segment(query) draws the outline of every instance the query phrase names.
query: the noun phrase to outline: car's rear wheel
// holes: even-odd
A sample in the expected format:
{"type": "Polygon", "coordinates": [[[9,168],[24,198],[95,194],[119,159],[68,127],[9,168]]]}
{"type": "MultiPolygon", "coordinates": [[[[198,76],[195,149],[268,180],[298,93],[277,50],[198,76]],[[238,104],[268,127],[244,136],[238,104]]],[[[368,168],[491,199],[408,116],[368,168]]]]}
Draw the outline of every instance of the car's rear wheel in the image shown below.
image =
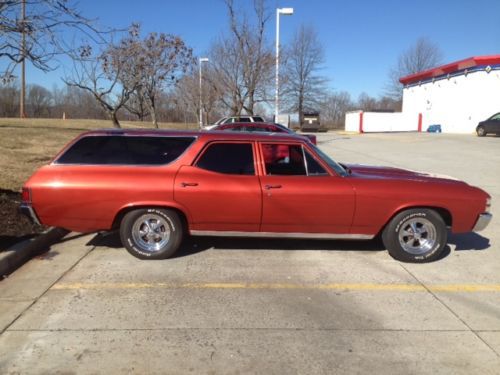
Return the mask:
{"type": "Polygon", "coordinates": [[[476,129],[476,131],[477,135],[481,137],[486,136],[487,133],[486,132],[484,126],[478,126],[476,129]]]}
{"type": "Polygon", "coordinates": [[[131,211],[125,215],[120,225],[120,235],[122,243],[129,253],[140,259],[164,259],[173,255],[179,249],[183,236],[183,230],[182,223],[177,213],[172,210],[156,208],[147,208],[131,211]]]}
{"type": "Polygon", "coordinates": [[[446,225],[442,217],[435,210],[423,209],[412,209],[404,211],[396,215],[388,224],[385,228],[382,234],[382,239],[384,244],[392,257],[405,262],[429,262],[438,259],[444,249],[447,239],[447,230],[446,225]]]}

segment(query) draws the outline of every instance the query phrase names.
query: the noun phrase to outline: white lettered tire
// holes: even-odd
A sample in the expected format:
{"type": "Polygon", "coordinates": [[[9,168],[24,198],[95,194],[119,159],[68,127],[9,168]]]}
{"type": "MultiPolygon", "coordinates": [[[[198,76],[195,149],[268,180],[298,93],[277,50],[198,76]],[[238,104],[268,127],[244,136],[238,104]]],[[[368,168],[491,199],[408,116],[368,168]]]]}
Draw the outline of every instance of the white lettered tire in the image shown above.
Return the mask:
{"type": "Polygon", "coordinates": [[[145,208],[128,212],[121,221],[120,228],[120,238],[127,251],[136,257],[142,259],[163,259],[171,257],[179,248],[183,237],[183,230],[182,223],[178,214],[174,210],[158,208],[145,208]]]}
{"type": "Polygon", "coordinates": [[[423,208],[416,208],[403,211],[394,216],[384,229],[382,233],[382,238],[383,242],[391,256],[400,261],[417,263],[430,262],[439,258],[444,250],[447,240],[447,230],[446,225],[443,219],[435,210],[423,208]]]}

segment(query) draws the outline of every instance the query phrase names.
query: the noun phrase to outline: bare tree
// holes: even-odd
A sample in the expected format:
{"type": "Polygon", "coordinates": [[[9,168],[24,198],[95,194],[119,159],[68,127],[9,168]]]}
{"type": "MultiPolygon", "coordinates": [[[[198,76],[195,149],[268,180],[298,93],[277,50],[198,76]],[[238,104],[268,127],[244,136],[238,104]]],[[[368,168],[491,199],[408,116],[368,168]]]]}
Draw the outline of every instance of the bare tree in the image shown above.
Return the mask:
{"type": "Polygon", "coordinates": [[[136,116],[139,121],[144,121],[149,114],[148,105],[146,104],[146,100],[144,96],[137,90],[131,94],[128,102],[124,104],[124,108],[130,113],[134,116],[136,116]]]}
{"type": "Polygon", "coordinates": [[[19,86],[17,82],[18,81],[9,82],[2,87],[0,87],[0,117],[15,117],[19,110],[19,86]]]}
{"type": "Polygon", "coordinates": [[[57,67],[56,56],[73,52],[77,35],[94,42],[100,42],[102,32],[97,29],[94,21],[85,17],[79,12],[75,3],[71,0],[11,0],[0,2],[0,58],[8,61],[0,75],[3,82],[14,79],[14,70],[18,64],[21,64],[20,116],[24,118],[25,84],[25,62],[29,60],[36,69],[44,71],[50,71],[57,67]]]}
{"type": "Polygon", "coordinates": [[[363,92],[359,95],[357,103],[357,108],[363,111],[376,111],[378,108],[378,103],[376,98],[370,96],[365,92],[363,92]]]}
{"type": "Polygon", "coordinates": [[[290,47],[287,52],[287,61],[285,69],[286,82],[284,92],[290,102],[289,110],[299,112],[299,124],[302,126],[303,122],[303,113],[307,110],[311,111],[316,110],[324,99],[326,90],[325,86],[327,79],[318,74],[324,61],[324,49],[313,26],[301,26],[295,34],[290,47]]]}
{"type": "Polygon", "coordinates": [[[131,96],[139,87],[144,67],[136,59],[142,50],[138,36],[138,25],[133,25],[129,31],[129,35],[116,44],[110,44],[100,53],[96,57],[92,56],[92,48],[88,46],[80,48],[80,58],[74,60],[75,65],[71,76],[65,78],[64,82],[68,85],[77,87],[90,93],[106,112],[112,121],[114,126],[119,128],[118,111],[123,108],[131,96]]]}
{"type": "Polygon", "coordinates": [[[52,96],[50,91],[40,85],[32,84],[27,87],[27,101],[28,107],[32,113],[33,117],[38,117],[47,116],[50,112],[52,96]]]}
{"type": "Polygon", "coordinates": [[[211,77],[213,86],[221,100],[234,116],[243,113],[253,114],[256,103],[269,101],[269,91],[272,86],[272,82],[274,62],[272,49],[265,39],[265,31],[270,15],[266,10],[264,0],[254,0],[254,23],[251,23],[245,15],[238,15],[233,0],[225,0],[229,16],[229,34],[222,37],[212,45],[209,55],[213,73],[211,77]]]}
{"type": "Polygon", "coordinates": [[[442,52],[438,45],[434,43],[429,39],[425,37],[421,37],[407,50],[399,56],[397,64],[389,72],[389,80],[386,89],[386,95],[396,100],[401,100],[403,88],[399,80],[402,77],[420,72],[437,66],[441,63],[442,57],[442,52]]]}
{"type": "Polygon", "coordinates": [[[353,109],[355,106],[353,102],[349,93],[344,91],[330,93],[323,102],[320,107],[321,113],[321,120],[322,124],[326,125],[333,128],[344,128],[345,114],[346,112],[353,109]]]}
{"type": "Polygon", "coordinates": [[[140,81],[138,87],[138,94],[144,102],[152,119],[153,124],[158,127],[156,108],[156,102],[158,97],[161,92],[174,86],[177,82],[181,75],[185,73],[192,62],[192,50],[186,46],[183,40],[179,37],[174,35],[151,33],[139,44],[139,50],[131,64],[135,64],[137,66],[123,71],[122,78],[127,80],[122,84],[127,85],[127,81],[135,83],[135,74],[137,74],[137,67],[140,67],[139,73],[140,77],[140,81]]]}
{"type": "MultiPolygon", "coordinates": [[[[190,72],[182,77],[179,82],[174,93],[177,103],[183,107],[185,111],[190,113],[197,118],[197,122],[200,122],[199,114],[200,112],[200,102],[199,98],[200,92],[198,72],[198,68],[196,65],[191,67],[190,72]]],[[[219,109],[221,101],[221,97],[218,95],[219,93],[213,86],[213,82],[214,72],[208,66],[204,74],[204,78],[202,81],[202,98],[201,102],[202,106],[202,112],[206,114],[208,123],[217,115],[219,115],[219,109]]]]}
{"type": "Polygon", "coordinates": [[[72,44],[74,32],[84,33],[86,37],[96,40],[100,39],[99,32],[95,26],[93,21],[85,17],[77,10],[76,5],[72,1],[50,0],[11,0],[0,2],[0,57],[7,58],[10,62],[4,72],[3,76],[11,76],[14,67],[24,59],[29,60],[36,68],[46,71],[53,69],[52,61],[55,56],[75,50],[72,44]],[[20,15],[22,2],[26,3],[27,11],[24,21],[20,15]],[[23,32],[26,40],[24,50],[20,43],[23,32]]]}

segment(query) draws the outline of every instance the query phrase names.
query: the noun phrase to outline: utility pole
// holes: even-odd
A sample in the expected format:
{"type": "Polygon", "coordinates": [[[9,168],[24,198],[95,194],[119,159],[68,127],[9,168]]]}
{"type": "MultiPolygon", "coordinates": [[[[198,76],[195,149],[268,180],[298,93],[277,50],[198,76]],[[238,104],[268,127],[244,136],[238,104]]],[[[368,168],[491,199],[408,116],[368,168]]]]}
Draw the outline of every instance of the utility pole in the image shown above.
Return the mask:
{"type": "Polygon", "coordinates": [[[199,128],[202,129],[203,127],[203,112],[202,105],[203,107],[202,96],[202,64],[203,62],[207,62],[210,60],[206,57],[201,57],[203,58],[199,58],[199,128]]]}
{"type": "Polygon", "coordinates": [[[21,24],[22,29],[21,48],[21,79],[20,102],[20,118],[26,118],[25,109],[25,98],[26,94],[25,89],[26,89],[25,74],[25,68],[26,46],[26,38],[25,34],[26,30],[26,0],[22,0],[22,11],[21,24]]]}

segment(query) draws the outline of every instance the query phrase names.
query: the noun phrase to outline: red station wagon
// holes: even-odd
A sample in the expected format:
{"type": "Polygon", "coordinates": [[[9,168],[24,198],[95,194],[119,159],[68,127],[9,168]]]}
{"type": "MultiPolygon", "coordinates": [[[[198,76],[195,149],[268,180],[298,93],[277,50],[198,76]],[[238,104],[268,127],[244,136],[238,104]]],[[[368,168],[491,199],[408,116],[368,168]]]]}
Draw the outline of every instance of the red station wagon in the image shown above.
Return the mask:
{"type": "Polygon", "coordinates": [[[27,182],[23,188],[22,212],[45,225],[61,227],[78,232],[119,229],[122,243],[131,254],[142,259],[162,259],[173,255],[180,246],[185,235],[335,239],[372,239],[379,234],[392,257],[403,261],[422,262],[438,259],[447,242],[447,228],[456,233],[483,230],[490,221],[490,196],[482,190],[459,181],[401,169],[338,164],[309,141],[293,135],[274,135],[225,132],[188,132],[137,130],[102,130],[82,134],[63,149],[50,164],[39,169],[27,182]]]}

